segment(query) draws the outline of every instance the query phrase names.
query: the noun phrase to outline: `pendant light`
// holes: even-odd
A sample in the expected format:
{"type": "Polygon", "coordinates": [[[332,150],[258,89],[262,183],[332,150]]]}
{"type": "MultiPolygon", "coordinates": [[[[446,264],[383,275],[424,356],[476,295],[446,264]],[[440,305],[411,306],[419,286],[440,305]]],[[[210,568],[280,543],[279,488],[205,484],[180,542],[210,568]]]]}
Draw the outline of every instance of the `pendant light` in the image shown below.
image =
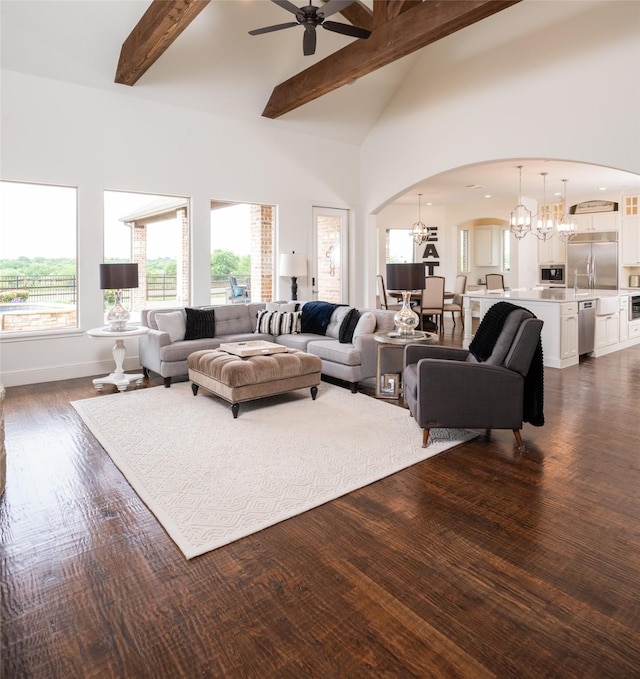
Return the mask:
{"type": "Polygon", "coordinates": [[[411,233],[413,241],[416,245],[426,242],[428,238],[428,234],[426,225],[421,221],[421,195],[423,194],[418,194],[418,221],[413,224],[411,233]]]}
{"type": "Polygon", "coordinates": [[[541,174],[543,178],[543,201],[538,210],[536,227],[533,233],[542,241],[546,241],[553,236],[555,231],[554,226],[554,221],[551,212],[550,207],[546,202],[546,171],[539,174],[541,174]]]}
{"type": "Polygon", "coordinates": [[[521,176],[522,174],[522,166],[520,165],[516,167],[519,171],[519,190],[518,205],[514,208],[510,214],[510,232],[518,239],[522,239],[531,229],[531,212],[522,202],[521,176]]]}
{"type": "Polygon", "coordinates": [[[574,220],[573,221],[567,211],[566,188],[567,179],[563,179],[564,187],[563,213],[557,225],[557,235],[565,243],[569,241],[577,232],[577,226],[574,220]]]}

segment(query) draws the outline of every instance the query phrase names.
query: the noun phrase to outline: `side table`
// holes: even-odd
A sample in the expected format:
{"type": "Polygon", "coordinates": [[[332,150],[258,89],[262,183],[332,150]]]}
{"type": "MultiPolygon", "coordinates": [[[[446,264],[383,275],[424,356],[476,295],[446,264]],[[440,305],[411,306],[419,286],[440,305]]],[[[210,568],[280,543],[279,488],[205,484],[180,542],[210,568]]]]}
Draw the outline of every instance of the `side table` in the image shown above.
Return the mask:
{"type": "Polygon", "coordinates": [[[374,333],[374,339],[378,344],[377,351],[375,396],[380,398],[398,399],[401,393],[401,380],[403,365],[404,346],[414,343],[434,343],[439,336],[435,333],[416,331],[411,338],[400,337],[396,332],[380,332],[374,333]]]}
{"type": "Polygon", "coordinates": [[[104,377],[93,379],[93,383],[98,391],[102,391],[104,384],[110,384],[115,385],[120,392],[125,391],[131,382],[135,381],[137,385],[141,384],[144,376],[142,373],[128,374],[123,371],[123,363],[126,352],[124,339],[129,338],[142,336],[149,332],[149,328],[145,326],[129,326],[124,331],[114,332],[107,327],[95,328],[87,331],[88,336],[95,339],[108,339],[115,340],[112,352],[115,363],[115,371],[104,377]]]}

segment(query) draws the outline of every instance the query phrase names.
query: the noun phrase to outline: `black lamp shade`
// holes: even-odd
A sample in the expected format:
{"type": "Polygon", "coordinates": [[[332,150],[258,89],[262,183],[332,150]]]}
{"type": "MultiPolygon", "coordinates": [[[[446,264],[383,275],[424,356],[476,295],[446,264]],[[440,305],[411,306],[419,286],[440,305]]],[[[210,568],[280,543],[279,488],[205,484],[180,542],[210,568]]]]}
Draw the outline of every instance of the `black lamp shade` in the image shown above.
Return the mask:
{"type": "Polygon", "coordinates": [[[100,289],[117,290],[137,288],[139,286],[138,277],[138,263],[119,263],[117,264],[100,264],[100,289]]]}
{"type": "Polygon", "coordinates": [[[390,290],[420,290],[424,289],[425,273],[425,268],[424,263],[406,263],[402,264],[386,264],[386,287],[390,290]]]}

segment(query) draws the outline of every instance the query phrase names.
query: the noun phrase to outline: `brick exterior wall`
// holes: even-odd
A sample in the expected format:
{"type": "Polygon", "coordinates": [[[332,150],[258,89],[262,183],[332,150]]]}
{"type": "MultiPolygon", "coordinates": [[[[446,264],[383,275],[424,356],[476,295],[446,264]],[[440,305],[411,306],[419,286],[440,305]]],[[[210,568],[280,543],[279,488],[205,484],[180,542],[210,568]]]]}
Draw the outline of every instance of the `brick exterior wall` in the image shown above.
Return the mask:
{"type": "Polygon", "coordinates": [[[273,242],[275,215],[275,207],[266,205],[251,205],[250,251],[251,261],[251,300],[256,301],[273,301],[273,272],[274,268],[273,253],[273,242]]]}
{"type": "Polygon", "coordinates": [[[177,300],[180,305],[188,305],[190,298],[189,271],[189,222],[187,210],[184,208],[178,210],[176,216],[181,234],[181,252],[177,254],[177,300]]]}
{"type": "Polygon", "coordinates": [[[335,303],[340,303],[341,275],[340,259],[341,253],[340,233],[341,221],[339,217],[325,216],[319,216],[317,221],[318,273],[317,287],[319,300],[335,303]]]}
{"type": "Polygon", "coordinates": [[[131,306],[130,311],[139,311],[146,307],[147,291],[147,226],[138,222],[131,224],[131,234],[132,242],[131,246],[132,254],[132,262],[138,264],[139,282],[139,287],[131,291],[131,306]]]}
{"type": "Polygon", "coordinates": [[[21,332],[51,330],[77,327],[77,314],[75,308],[71,309],[56,311],[58,310],[14,312],[0,314],[0,327],[2,331],[9,332],[21,332]]]}

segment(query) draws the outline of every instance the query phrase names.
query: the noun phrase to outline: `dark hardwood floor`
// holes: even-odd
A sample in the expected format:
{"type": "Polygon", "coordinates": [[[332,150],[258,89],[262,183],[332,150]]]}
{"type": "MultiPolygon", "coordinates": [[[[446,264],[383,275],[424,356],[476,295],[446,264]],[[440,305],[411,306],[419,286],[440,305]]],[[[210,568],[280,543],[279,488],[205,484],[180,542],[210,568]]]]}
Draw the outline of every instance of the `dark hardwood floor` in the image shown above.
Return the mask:
{"type": "MultiPolygon", "coordinates": [[[[640,678],[640,346],[564,369],[545,371],[545,427],[523,427],[527,451],[518,454],[511,431],[496,431],[327,504],[220,549],[187,562],[69,405],[69,401],[96,396],[90,378],[7,389],[5,406],[8,459],[7,487],[0,504],[2,540],[2,677],[13,678],[342,677],[580,678],[611,679],[640,678]]],[[[448,318],[443,341],[455,345],[462,340],[448,318]]],[[[161,385],[157,377],[145,386],[161,385]]]]}

